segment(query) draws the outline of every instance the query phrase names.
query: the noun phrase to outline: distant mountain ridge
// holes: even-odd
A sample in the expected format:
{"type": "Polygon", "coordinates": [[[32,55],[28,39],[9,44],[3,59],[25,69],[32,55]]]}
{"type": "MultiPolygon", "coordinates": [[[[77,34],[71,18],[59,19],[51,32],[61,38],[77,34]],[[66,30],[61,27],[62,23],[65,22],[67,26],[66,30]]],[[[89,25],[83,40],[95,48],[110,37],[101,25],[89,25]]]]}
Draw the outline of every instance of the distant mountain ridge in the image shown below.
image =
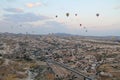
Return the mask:
{"type": "Polygon", "coordinates": [[[94,38],[98,39],[96,38],[101,39],[99,38],[104,39],[120,39],[120,36],[88,36],[78,35],[65,33],[53,33],[53,35],[60,36],[77,36],[87,38],[94,38]]]}
{"type": "MultiPolygon", "coordinates": [[[[88,39],[86,38],[99,39],[103,39],[116,40],[120,40],[120,36],[86,36],[73,34],[65,33],[51,33],[49,34],[44,34],[45,35],[51,35],[63,37],[67,37],[74,36],[84,38],[88,39]]],[[[19,34],[11,33],[5,32],[7,33],[0,33],[0,35],[6,35],[7,36],[14,35],[18,36],[16,35],[20,36],[21,34],[21,36],[28,35],[34,36],[32,35],[38,36],[43,34],[24,34],[20,33],[19,34]]]]}

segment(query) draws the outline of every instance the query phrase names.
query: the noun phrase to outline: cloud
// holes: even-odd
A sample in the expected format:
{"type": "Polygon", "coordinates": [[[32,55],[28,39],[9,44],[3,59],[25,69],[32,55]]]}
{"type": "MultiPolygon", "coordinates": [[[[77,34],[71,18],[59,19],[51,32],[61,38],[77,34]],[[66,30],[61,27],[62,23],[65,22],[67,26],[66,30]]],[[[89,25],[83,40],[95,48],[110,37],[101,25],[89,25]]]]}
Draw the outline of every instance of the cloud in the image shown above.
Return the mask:
{"type": "MultiPolygon", "coordinates": [[[[34,25],[26,23],[24,24],[23,22],[22,27],[20,27],[21,23],[20,24],[14,23],[16,22],[11,22],[3,20],[0,20],[0,32],[4,32],[19,33],[25,33],[27,32],[33,34],[41,34],[56,33],[66,33],[75,34],[84,35],[89,36],[87,35],[92,36],[112,36],[110,35],[115,36],[113,35],[117,36],[118,35],[119,37],[120,31],[119,23],[117,24],[116,24],[109,26],[108,25],[108,29],[103,30],[91,28],[89,28],[87,33],[83,30],[79,29],[75,30],[70,30],[67,26],[67,25],[60,23],[56,21],[46,21],[45,24],[39,25],[35,26],[37,25],[34,25]],[[116,29],[115,27],[110,29],[109,28],[110,27],[114,27],[112,26],[116,26],[116,29]]],[[[100,27],[102,26],[97,26],[100,27]]],[[[107,26],[103,26],[106,27],[107,27],[107,26]]]]}
{"type": "Polygon", "coordinates": [[[7,8],[3,10],[6,10],[4,11],[10,12],[21,13],[25,11],[21,8],[7,8]]]}
{"type": "Polygon", "coordinates": [[[35,33],[42,34],[55,33],[63,33],[70,32],[68,28],[67,29],[66,25],[63,24],[55,21],[46,21],[45,24],[39,25],[32,27],[32,28],[31,31],[32,29],[35,33]]]}
{"type": "Polygon", "coordinates": [[[40,2],[35,2],[37,3],[28,3],[25,5],[29,8],[38,7],[42,5],[40,2]]]}
{"type": "Polygon", "coordinates": [[[117,6],[113,8],[117,10],[120,9],[120,5],[117,6]]]}
{"type": "Polygon", "coordinates": [[[21,14],[17,13],[15,14],[5,14],[4,16],[4,20],[8,21],[17,22],[33,22],[43,20],[49,19],[49,18],[45,16],[39,15],[32,13],[25,13],[21,14]]]}
{"type": "Polygon", "coordinates": [[[17,0],[5,0],[10,3],[11,2],[15,2],[17,0]]]}
{"type": "MultiPolygon", "coordinates": [[[[13,30],[11,29],[14,24],[15,23],[7,22],[9,21],[0,20],[0,32],[13,32],[15,31],[11,31],[13,30]]],[[[17,29],[16,28],[16,30],[17,30],[17,29]]]]}
{"type": "Polygon", "coordinates": [[[34,32],[36,34],[41,34],[56,33],[64,33],[69,32],[69,29],[66,28],[66,25],[60,23],[55,21],[46,21],[46,23],[42,25],[39,25],[35,26],[31,24],[25,23],[27,24],[24,24],[20,23],[22,24],[19,24],[12,22],[0,20],[0,25],[1,23],[0,28],[0,32],[4,32],[19,33],[26,33],[27,32],[32,34],[34,32]],[[23,24],[21,25],[23,26],[21,28],[19,25],[23,24]]]}

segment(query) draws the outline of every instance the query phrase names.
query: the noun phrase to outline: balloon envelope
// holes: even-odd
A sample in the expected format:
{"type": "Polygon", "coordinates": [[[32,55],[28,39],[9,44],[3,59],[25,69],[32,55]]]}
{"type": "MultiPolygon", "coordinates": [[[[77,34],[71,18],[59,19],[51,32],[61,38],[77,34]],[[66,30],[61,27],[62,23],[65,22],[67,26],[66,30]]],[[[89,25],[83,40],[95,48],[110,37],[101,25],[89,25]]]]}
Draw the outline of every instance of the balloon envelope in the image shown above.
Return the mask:
{"type": "Polygon", "coordinates": [[[98,18],[99,14],[99,13],[97,13],[96,15],[98,18]]]}
{"type": "Polygon", "coordinates": [[[79,25],[82,26],[82,24],[79,25]]]}
{"type": "Polygon", "coordinates": [[[55,17],[57,18],[59,16],[56,15],[55,17]]]}
{"type": "Polygon", "coordinates": [[[69,13],[66,13],[66,16],[69,17],[69,13]]]}
{"type": "Polygon", "coordinates": [[[77,14],[74,15],[77,16],[77,14]]]}

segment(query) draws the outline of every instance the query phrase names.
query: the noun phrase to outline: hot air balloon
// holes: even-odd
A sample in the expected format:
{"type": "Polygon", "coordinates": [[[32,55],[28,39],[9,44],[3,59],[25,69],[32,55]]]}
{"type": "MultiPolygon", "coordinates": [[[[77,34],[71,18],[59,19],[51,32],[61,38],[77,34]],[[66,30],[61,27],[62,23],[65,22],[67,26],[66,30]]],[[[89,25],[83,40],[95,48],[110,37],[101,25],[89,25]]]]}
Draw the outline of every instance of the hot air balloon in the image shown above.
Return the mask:
{"type": "Polygon", "coordinates": [[[79,25],[82,26],[82,24],[79,25]]]}
{"type": "Polygon", "coordinates": [[[66,13],[66,16],[69,17],[69,13],[66,13]]]}
{"type": "Polygon", "coordinates": [[[77,16],[77,14],[74,15],[77,16]]]}
{"type": "Polygon", "coordinates": [[[96,16],[99,17],[99,13],[97,13],[96,16]]]}
{"type": "Polygon", "coordinates": [[[57,18],[59,16],[56,15],[55,17],[57,18]]]}

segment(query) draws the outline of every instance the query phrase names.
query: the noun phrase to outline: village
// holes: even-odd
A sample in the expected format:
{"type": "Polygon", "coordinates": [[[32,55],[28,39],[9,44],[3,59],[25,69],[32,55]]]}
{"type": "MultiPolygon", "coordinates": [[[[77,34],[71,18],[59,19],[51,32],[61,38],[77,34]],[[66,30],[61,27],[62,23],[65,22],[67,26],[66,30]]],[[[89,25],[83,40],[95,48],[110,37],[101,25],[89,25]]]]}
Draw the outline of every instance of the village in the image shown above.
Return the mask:
{"type": "Polygon", "coordinates": [[[60,36],[52,34],[44,35],[33,35],[15,34],[3,33],[5,34],[0,34],[0,80],[89,80],[86,78],[90,78],[92,80],[119,80],[120,78],[120,42],[110,39],[98,39],[85,37],[77,36],[60,36]]]}

